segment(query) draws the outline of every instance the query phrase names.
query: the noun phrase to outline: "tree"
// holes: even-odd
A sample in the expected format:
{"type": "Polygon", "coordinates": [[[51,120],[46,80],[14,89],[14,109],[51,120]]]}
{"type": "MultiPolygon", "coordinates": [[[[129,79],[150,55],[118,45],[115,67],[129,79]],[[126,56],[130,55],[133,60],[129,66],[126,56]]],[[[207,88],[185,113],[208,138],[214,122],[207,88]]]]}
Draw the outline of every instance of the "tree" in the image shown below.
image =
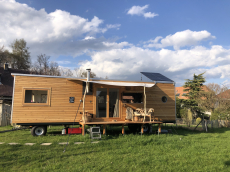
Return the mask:
{"type": "Polygon", "coordinates": [[[25,40],[23,39],[16,40],[11,44],[12,51],[11,58],[12,56],[11,66],[12,68],[19,69],[29,70],[31,62],[30,57],[30,52],[28,50],[30,49],[25,45],[27,44],[25,40]]]}
{"type": "Polygon", "coordinates": [[[72,77],[73,75],[72,71],[68,68],[64,68],[64,70],[62,67],[61,72],[62,77],[63,76],[72,77]]]}
{"type": "Polygon", "coordinates": [[[230,118],[230,90],[228,90],[228,87],[219,85],[220,84],[213,83],[209,83],[211,84],[206,85],[207,89],[205,92],[201,92],[201,98],[199,101],[199,105],[203,107],[206,111],[210,111],[211,113],[211,118],[214,119],[223,119],[225,120],[230,118]]]}
{"type": "MultiPolygon", "coordinates": [[[[86,78],[87,76],[87,71],[82,69],[83,68],[76,68],[74,69],[76,73],[77,78],[78,77],[86,78]]],[[[95,78],[96,76],[97,75],[93,72],[90,72],[90,78],[95,78]]]]}
{"type": "Polygon", "coordinates": [[[1,68],[7,61],[8,63],[11,62],[11,60],[9,51],[4,48],[4,46],[0,47],[0,64],[1,68]]]}
{"type": "Polygon", "coordinates": [[[58,63],[56,62],[50,62],[50,75],[56,76],[60,76],[61,75],[58,63]]]}
{"type": "Polygon", "coordinates": [[[200,97],[201,97],[198,102],[199,102],[200,106],[202,106],[205,110],[210,111],[213,113],[215,108],[217,108],[219,103],[223,108],[224,100],[221,95],[225,92],[227,91],[227,87],[223,86],[222,87],[218,84],[214,83],[210,83],[206,85],[207,90],[206,91],[200,92],[200,97]]]}
{"type": "Polygon", "coordinates": [[[49,61],[50,57],[45,55],[46,54],[41,54],[37,56],[37,60],[34,64],[33,66],[35,71],[39,74],[42,75],[49,75],[49,61]]]}
{"type": "Polygon", "coordinates": [[[37,59],[35,63],[34,63],[32,68],[31,69],[32,72],[42,75],[48,75],[59,76],[61,75],[61,71],[59,67],[57,62],[51,62],[49,61],[50,57],[45,54],[41,54],[37,56],[37,59]]]}
{"type": "Polygon", "coordinates": [[[183,103],[186,108],[190,109],[192,113],[198,116],[203,116],[204,114],[204,110],[199,104],[199,100],[200,100],[202,95],[201,92],[203,92],[203,87],[202,87],[205,82],[205,78],[203,76],[204,73],[200,73],[202,74],[196,75],[194,73],[193,80],[187,79],[184,85],[182,86],[186,89],[183,90],[186,92],[188,92],[185,96],[189,98],[184,100],[183,99],[183,103]]]}
{"type": "Polygon", "coordinates": [[[176,114],[177,118],[181,118],[181,106],[182,106],[181,102],[182,100],[177,97],[176,98],[176,114]]]}

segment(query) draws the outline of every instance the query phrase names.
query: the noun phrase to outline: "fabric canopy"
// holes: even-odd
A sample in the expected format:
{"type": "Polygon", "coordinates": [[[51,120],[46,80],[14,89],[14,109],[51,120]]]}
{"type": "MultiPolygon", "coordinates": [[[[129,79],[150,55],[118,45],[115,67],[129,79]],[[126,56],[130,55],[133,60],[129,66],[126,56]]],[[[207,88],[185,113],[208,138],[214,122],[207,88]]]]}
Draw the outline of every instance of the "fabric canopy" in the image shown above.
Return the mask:
{"type": "Polygon", "coordinates": [[[148,87],[152,87],[156,84],[154,82],[153,84],[147,83],[134,83],[120,82],[113,82],[99,81],[89,81],[87,82],[101,84],[107,85],[120,86],[139,86],[148,87]]]}

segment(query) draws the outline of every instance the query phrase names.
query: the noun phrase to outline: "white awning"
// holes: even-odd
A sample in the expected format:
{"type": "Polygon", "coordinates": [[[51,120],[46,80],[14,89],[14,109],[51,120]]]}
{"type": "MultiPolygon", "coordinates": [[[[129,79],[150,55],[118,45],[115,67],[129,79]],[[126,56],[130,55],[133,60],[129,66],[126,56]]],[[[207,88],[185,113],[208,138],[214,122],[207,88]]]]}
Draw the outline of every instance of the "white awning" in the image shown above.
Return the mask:
{"type": "Polygon", "coordinates": [[[113,82],[99,81],[89,81],[87,82],[101,84],[106,85],[121,86],[141,86],[145,87],[143,86],[148,87],[152,87],[156,84],[154,82],[153,84],[147,83],[135,83],[121,82],[113,82]]]}

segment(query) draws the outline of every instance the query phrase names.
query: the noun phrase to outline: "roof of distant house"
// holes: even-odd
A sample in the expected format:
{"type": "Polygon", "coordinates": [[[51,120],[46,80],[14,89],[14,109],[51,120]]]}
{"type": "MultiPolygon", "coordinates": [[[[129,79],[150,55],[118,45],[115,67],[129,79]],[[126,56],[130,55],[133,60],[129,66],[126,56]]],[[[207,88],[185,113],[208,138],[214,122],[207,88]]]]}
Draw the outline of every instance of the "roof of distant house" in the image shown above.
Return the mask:
{"type": "Polygon", "coordinates": [[[230,89],[227,90],[217,95],[219,98],[228,99],[230,99],[230,89]]]}
{"type": "MultiPolygon", "coordinates": [[[[180,99],[187,99],[189,98],[185,96],[185,94],[189,93],[183,90],[186,88],[182,87],[177,87],[175,88],[176,90],[176,96],[180,99]]],[[[208,90],[207,86],[203,85],[205,86],[202,86],[204,91],[207,91],[208,90]]]]}
{"type": "Polygon", "coordinates": [[[176,87],[176,96],[180,99],[187,99],[189,98],[183,95],[189,92],[183,91],[185,88],[183,87],[176,87]]]}
{"type": "Polygon", "coordinates": [[[1,80],[0,89],[0,97],[11,97],[13,93],[13,87],[14,77],[10,75],[12,74],[10,73],[17,73],[28,74],[31,72],[23,70],[15,69],[8,68],[8,70],[4,70],[4,68],[2,67],[0,67],[1,80]]]}

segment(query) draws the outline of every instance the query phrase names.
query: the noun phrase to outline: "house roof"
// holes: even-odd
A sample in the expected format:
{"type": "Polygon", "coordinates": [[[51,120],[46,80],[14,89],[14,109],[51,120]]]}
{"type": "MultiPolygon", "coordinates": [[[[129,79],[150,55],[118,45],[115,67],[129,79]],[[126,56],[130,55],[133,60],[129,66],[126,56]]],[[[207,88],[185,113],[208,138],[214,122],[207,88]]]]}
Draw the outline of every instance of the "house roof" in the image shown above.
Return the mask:
{"type": "Polygon", "coordinates": [[[182,95],[188,93],[188,92],[182,90],[186,89],[183,87],[177,87],[175,88],[176,90],[176,96],[180,99],[188,99],[188,97],[182,95]]]}
{"type": "MultiPolygon", "coordinates": [[[[108,85],[123,86],[140,86],[151,87],[155,85],[155,82],[151,81],[152,82],[135,81],[128,81],[116,80],[106,79],[94,78],[90,78],[90,81],[88,82],[95,83],[108,85]]],[[[12,73],[12,76],[21,76],[38,77],[43,77],[60,78],[66,78],[66,79],[71,81],[78,80],[86,82],[86,78],[69,77],[62,76],[58,76],[42,75],[38,75],[24,74],[12,73]]],[[[166,82],[166,83],[170,83],[169,82],[166,82]]],[[[170,82],[171,83],[173,83],[174,82],[170,82]]]]}
{"type": "Polygon", "coordinates": [[[161,81],[159,82],[163,81],[170,82],[174,82],[174,81],[159,73],[155,73],[145,72],[141,72],[141,74],[142,74],[148,78],[153,81],[161,81]]]}
{"type": "Polygon", "coordinates": [[[227,90],[217,95],[219,98],[228,99],[230,99],[230,89],[227,90]]]}
{"type": "MultiPolygon", "coordinates": [[[[186,88],[182,87],[177,87],[175,88],[176,90],[176,96],[180,99],[187,99],[189,98],[183,95],[189,92],[183,90],[186,88]]],[[[208,91],[207,85],[206,87],[205,85],[203,86],[202,87],[204,91],[208,91]]]]}
{"type": "Polygon", "coordinates": [[[20,73],[29,74],[30,72],[24,70],[14,69],[8,68],[8,70],[4,70],[4,68],[2,67],[0,67],[1,78],[0,91],[0,97],[12,97],[13,90],[13,86],[14,78],[15,77],[11,76],[11,73],[20,73]]]}

